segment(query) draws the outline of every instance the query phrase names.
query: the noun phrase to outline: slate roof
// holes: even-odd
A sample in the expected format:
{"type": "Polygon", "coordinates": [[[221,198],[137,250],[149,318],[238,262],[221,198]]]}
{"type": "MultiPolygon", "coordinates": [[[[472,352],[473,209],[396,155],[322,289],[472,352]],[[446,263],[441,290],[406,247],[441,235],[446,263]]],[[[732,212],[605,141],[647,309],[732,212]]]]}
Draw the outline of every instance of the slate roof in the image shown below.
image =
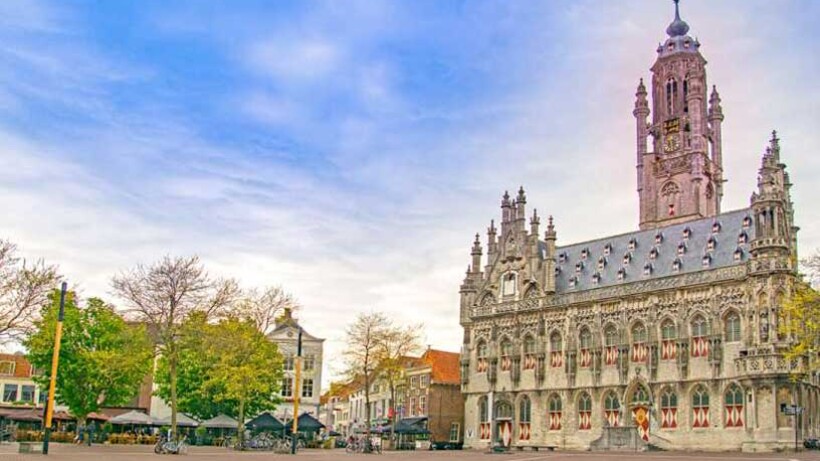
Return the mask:
{"type": "Polygon", "coordinates": [[[755,236],[751,210],[746,208],[706,218],[644,231],[637,231],[556,248],[556,293],[563,293],[580,291],[687,273],[702,271],[742,264],[749,258],[749,244],[755,236]]]}

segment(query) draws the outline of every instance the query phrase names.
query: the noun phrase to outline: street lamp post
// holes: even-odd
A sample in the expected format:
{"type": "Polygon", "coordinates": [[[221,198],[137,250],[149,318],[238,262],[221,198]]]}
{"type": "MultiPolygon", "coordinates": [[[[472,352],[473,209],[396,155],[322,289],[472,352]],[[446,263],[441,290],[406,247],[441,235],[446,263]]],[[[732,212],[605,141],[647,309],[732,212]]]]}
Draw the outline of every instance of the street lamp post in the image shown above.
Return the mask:
{"type": "Polygon", "coordinates": [[[58,369],[59,356],[62,332],[62,325],[64,317],[64,313],[65,299],[67,291],[67,283],[63,282],[61,286],[59,310],[55,334],[55,341],[54,345],[48,397],[46,404],[45,426],[43,444],[43,454],[48,455],[52,420],[56,387],[56,377],[58,369]]]}
{"type": "Polygon", "coordinates": [[[300,328],[298,333],[297,342],[297,354],[295,360],[295,372],[294,395],[294,407],[292,427],[292,437],[291,454],[296,454],[298,434],[298,412],[301,388],[301,367],[302,345],[302,329],[300,328]]]}

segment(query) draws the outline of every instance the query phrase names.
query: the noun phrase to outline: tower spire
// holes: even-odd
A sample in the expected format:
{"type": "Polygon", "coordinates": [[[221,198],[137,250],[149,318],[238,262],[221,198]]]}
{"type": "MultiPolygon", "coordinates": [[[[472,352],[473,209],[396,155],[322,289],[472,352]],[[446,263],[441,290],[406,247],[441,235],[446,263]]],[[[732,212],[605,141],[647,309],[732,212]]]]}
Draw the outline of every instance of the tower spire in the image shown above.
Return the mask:
{"type": "Polygon", "coordinates": [[[672,37],[682,36],[686,35],[689,30],[688,24],[680,18],[679,5],[679,0],[673,0],[675,4],[675,17],[672,23],[671,22],[666,31],[669,36],[672,37]]]}

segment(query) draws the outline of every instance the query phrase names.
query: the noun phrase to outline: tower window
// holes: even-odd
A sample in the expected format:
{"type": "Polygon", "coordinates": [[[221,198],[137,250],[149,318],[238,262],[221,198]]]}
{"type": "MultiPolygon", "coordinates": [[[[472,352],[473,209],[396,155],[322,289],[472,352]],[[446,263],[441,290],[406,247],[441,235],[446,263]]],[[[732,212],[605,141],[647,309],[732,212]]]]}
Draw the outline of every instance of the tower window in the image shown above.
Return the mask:
{"type": "Polygon", "coordinates": [[[674,204],[669,204],[668,207],[668,216],[674,216],[676,215],[675,206],[674,204]]]}
{"type": "MultiPolygon", "coordinates": [[[[678,91],[677,84],[676,80],[671,77],[667,80],[666,87],[666,94],[667,110],[667,114],[671,115],[675,109],[675,103],[677,99],[677,95],[678,91]]],[[[670,49],[674,49],[674,44],[670,42],[670,49]]]]}
{"type": "MultiPolygon", "coordinates": [[[[683,82],[683,98],[684,100],[683,105],[683,109],[684,113],[688,113],[688,106],[687,99],[689,87],[689,81],[688,76],[683,82]]],[[[686,41],[684,46],[686,47],[684,48],[689,48],[689,43],[690,42],[686,41]]]]}

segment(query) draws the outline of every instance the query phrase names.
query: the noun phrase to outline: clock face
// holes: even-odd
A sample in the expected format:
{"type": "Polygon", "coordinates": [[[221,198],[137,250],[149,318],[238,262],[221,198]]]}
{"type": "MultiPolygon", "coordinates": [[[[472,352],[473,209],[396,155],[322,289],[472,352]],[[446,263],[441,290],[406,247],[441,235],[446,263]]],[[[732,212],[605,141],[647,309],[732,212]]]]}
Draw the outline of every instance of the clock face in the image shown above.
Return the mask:
{"type": "Polygon", "coordinates": [[[664,150],[665,152],[669,153],[677,151],[680,147],[680,140],[678,134],[669,134],[665,137],[664,150]]]}

